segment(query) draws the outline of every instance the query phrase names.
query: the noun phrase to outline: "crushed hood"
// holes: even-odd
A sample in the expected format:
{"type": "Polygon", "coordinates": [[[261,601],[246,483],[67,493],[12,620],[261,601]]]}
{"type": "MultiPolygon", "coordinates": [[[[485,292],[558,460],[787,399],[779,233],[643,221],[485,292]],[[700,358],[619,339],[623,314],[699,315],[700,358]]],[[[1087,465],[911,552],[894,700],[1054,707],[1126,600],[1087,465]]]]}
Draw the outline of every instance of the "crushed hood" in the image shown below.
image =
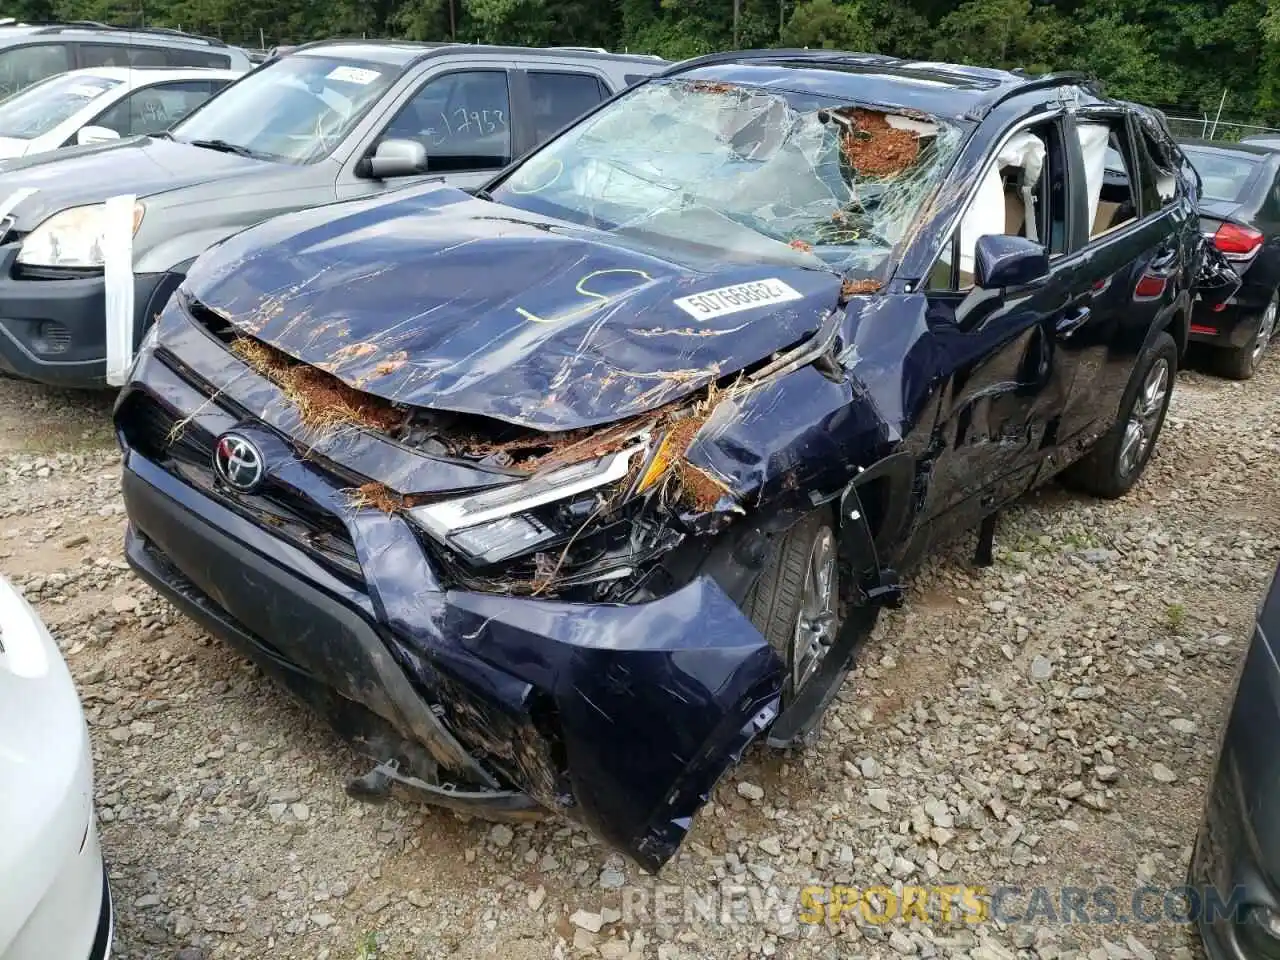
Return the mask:
{"type": "Polygon", "coordinates": [[[651,250],[623,239],[471,197],[442,186],[369,201],[331,205],[272,220],[239,234],[202,255],[185,283],[191,297],[246,332],[301,361],[325,369],[357,389],[401,404],[489,416],[548,432],[594,425],[645,412],[742,369],[808,336],[837,302],[841,280],[832,272],[784,264],[723,262],[701,255],[651,250]]]}
{"type": "Polygon", "coordinates": [[[0,203],[19,190],[30,191],[12,208],[18,230],[30,230],[52,214],[69,207],[102,202],[115,195],[132,194],[140,198],[213,180],[280,168],[278,164],[197,147],[163,138],[140,137],[127,140],[63,148],[55,153],[40,153],[6,160],[0,171],[0,203]]]}

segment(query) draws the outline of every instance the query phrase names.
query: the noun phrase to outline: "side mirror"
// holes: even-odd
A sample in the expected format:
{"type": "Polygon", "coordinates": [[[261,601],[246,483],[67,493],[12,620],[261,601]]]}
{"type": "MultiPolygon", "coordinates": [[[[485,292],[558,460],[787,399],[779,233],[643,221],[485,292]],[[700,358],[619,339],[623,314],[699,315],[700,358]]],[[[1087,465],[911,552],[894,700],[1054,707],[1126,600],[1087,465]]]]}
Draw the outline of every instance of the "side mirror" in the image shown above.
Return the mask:
{"type": "Polygon", "coordinates": [[[363,175],[373,179],[383,179],[427,173],[428,167],[428,159],[425,146],[417,141],[405,139],[388,139],[382,141],[377,145],[374,155],[366,159],[363,165],[363,175]]]}
{"type": "Polygon", "coordinates": [[[76,144],[83,145],[120,139],[120,134],[112,129],[100,126],[88,125],[78,131],[76,137],[76,144]]]}
{"type": "Polygon", "coordinates": [[[976,242],[974,280],[977,287],[987,290],[996,290],[1028,284],[1047,275],[1049,271],[1049,260],[1047,250],[1042,246],[1021,236],[991,234],[981,236],[976,242]]]}

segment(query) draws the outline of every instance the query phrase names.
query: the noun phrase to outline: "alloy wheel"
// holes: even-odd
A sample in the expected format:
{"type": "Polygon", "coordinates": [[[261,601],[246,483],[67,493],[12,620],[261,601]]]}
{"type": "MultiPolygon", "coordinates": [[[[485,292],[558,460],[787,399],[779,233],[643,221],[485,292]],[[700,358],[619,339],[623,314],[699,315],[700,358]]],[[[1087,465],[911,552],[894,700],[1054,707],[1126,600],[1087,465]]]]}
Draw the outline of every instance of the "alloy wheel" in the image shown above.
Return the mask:
{"type": "Polygon", "coordinates": [[[1277,315],[1280,310],[1280,292],[1272,296],[1262,316],[1252,350],[1252,362],[1255,367],[1263,357],[1269,345],[1275,331],[1277,315]]]}
{"type": "Polygon", "coordinates": [[[1171,370],[1168,362],[1161,356],[1150,368],[1135,399],[1126,424],[1119,454],[1119,468],[1122,476],[1128,477],[1143,463],[1153,443],[1170,390],[1171,370]]]}
{"type": "Polygon", "coordinates": [[[809,680],[821,665],[834,640],[836,631],[837,567],[834,537],[830,528],[823,525],[814,540],[805,574],[800,610],[795,627],[791,660],[792,670],[792,690],[797,691],[809,680]]]}

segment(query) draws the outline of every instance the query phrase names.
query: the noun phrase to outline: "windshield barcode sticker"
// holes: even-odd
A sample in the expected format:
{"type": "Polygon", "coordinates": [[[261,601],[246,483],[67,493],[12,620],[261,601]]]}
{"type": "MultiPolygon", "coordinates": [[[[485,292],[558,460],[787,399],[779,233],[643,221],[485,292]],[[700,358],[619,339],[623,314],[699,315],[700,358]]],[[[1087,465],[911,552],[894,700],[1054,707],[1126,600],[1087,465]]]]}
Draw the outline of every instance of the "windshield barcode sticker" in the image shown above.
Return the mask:
{"type": "Polygon", "coordinates": [[[332,80],[357,84],[362,86],[370,83],[379,78],[380,73],[374,70],[349,66],[336,66],[325,78],[332,80]]]}
{"type": "Polygon", "coordinates": [[[778,279],[768,279],[752,282],[732,285],[673,300],[675,305],[696,319],[705,320],[759,307],[768,306],[802,299],[802,294],[778,279]]]}

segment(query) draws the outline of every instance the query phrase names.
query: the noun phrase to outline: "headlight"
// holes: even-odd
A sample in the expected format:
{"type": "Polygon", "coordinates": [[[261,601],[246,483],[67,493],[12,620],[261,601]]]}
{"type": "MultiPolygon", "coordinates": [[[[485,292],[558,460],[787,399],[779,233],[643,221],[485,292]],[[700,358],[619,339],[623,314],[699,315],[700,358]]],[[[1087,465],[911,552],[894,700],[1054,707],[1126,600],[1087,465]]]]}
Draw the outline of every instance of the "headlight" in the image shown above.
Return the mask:
{"type": "MultiPolygon", "coordinates": [[[[602,505],[603,488],[615,486],[614,494],[637,494],[644,488],[639,482],[629,491],[620,484],[631,474],[633,461],[642,460],[650,448],[647,440],[617,452],[555,470],[500,488],[410,509],[409,516],[437,540],[457,550],[476,563],[487,564],[524,554],[547,542],[570,535],[594,517],[602,505]]],[[[643,477],[651,471],[642,470],[643,477]]]]}
{"type": "MultiPolygon", "coordinates": [[[[17,256],[17,263],[31,266],[89,268],[103,266],[103,246],[112,240],[104,235],[108,225],[105,218],[105,203],[67,209],[48,218],[26,237],[17,256]]],[[[146,209],[140,201],[134,205],[133,234],[137,232],[146,209]]]]}

